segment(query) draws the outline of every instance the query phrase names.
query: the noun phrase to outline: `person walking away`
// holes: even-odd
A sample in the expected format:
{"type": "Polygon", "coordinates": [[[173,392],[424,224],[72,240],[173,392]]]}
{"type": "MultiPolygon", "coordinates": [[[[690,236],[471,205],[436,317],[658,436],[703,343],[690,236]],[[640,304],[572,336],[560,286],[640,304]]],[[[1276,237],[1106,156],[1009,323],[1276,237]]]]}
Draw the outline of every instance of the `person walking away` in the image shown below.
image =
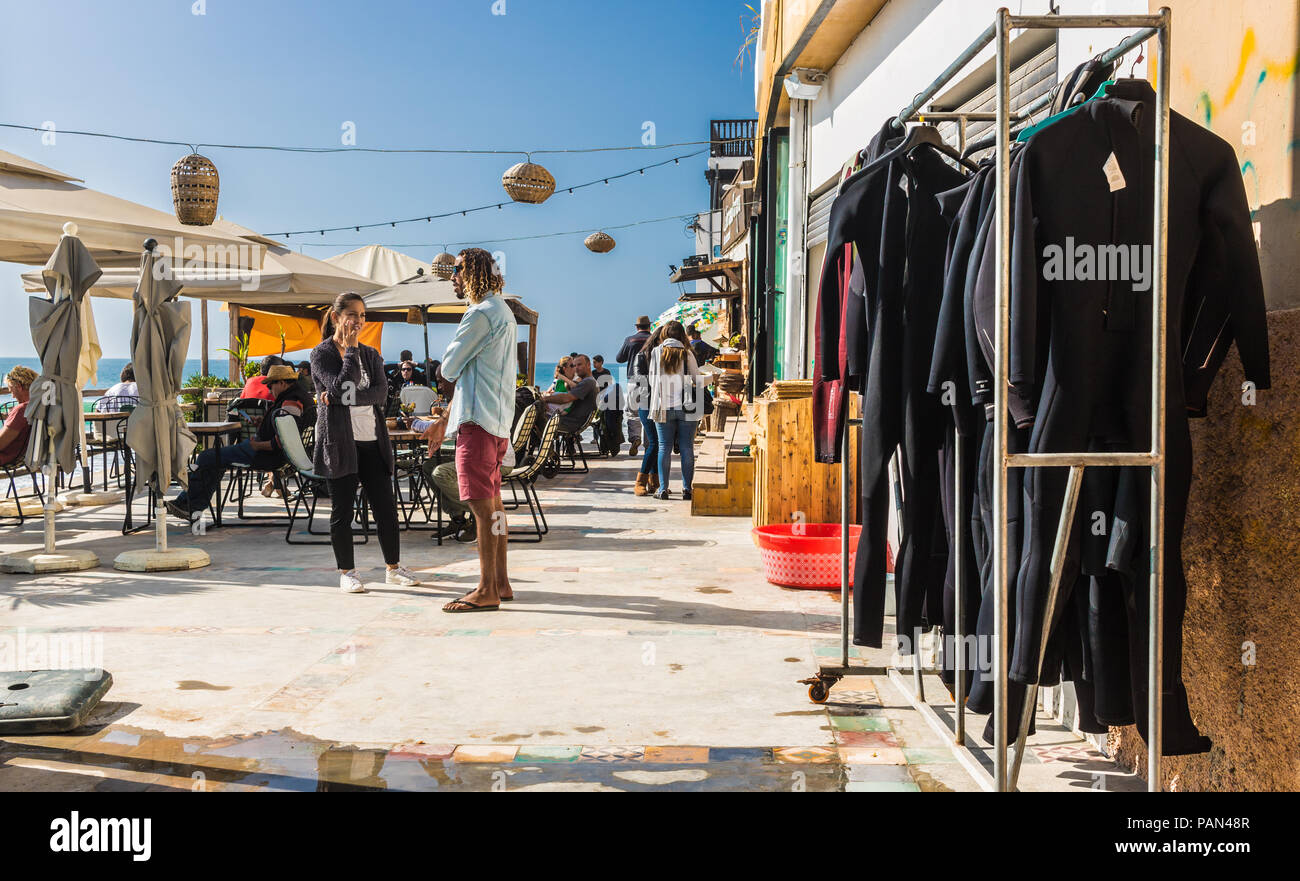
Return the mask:
{"type": "MultiPolygon", "coordinates": [[[[262,419],[253,438],[234,444],[206,449],[198,455],[194,469],[189,472],[188,488],[166,504],[169,512],[188,523],[209,504],[213,493],[218,490],[225,471],[233,464],[247,465],[258,471],[273,472],[286,462],[276,431],[273,417],[282,411],[293,416],[300,434],[307,416],[314,418],[312,401],[302,394],[296,371],[288,365],[274,365],[266,378],[266,385],[275,396],[274,403],[262,419]]],[[[264,486],[262,494],[270,496],[264,486]]]]}
{"type": "Polygon", "coordinates": [[[664,339],[665,326],[660,326],[643,341],[641,350],[632,356],[629,362],[629,408],[636,411],[645,445],[641,466],[634,487],[634,495],[641,496],[653,494],[659,489],[659,443],[657,430],[650,416],[651,396],[649,362],[652,350],[664,339]]]}
{"type": "Polygon", "coordinates": [[[663,341],[652,350],[649,357],[650,409],[658,436],[658,471],[663,486],[654,496],[660,500],[670,498],[670,467],[674,444],[679,448],[683,473],[682,498],[690,500],[694,467],[694,437],[703,413],[703,394],[697,360],[687,341],[684,329],[679,322],[672,321],[665,324],[663,341]]]}
{"type": "Polygon", "coordinates": [[[327,480],[331,503],[330,536],[336,563],[340,571],[339,589],[347,594],[367,592],[355,568],[352,523],[357,490],[363,488],[376,526],[386,566],[385,583],[406,586],[421,584],[414,574],[400,564],[398,521],[393,490],[394,454],[381,409],[388,398],[382,356],[375,348],[359,343],[358,335],[366,322],[364,300],[358,293],[340,293],[330,311],[334,332],[310,352],[312,376],[319,398],[312,469],[327,480]]]}
{"type": "Polygon", "coordinates": [[[642,440],[642,425],[637,409],[633,387],[633,370],[631,362],[634,355],[639,353],[650,333],[650,321],[648,316],[643,315],[638,317],[635,323],[636,332],[625,339],[616,357],[617,363],[628,365],[626,369],[629,387],[626,397],[627,415],[627,433],[629,440],[629,457],[635,458],[642,440]]]}
{"type": "MultiPolygon", "coordinates": [[[[441,363],[441,375],[455,386],[448,415],[442,422],[442,432],[456,431],[455,462],[460,499],[468,504],[476,522],[480,580],[474,591],[443,606],[445,613],[461,613],[498,610],[501,602],[514,600],[507,572],[508,527],[501,495],[501,468],[508,446],[514,406],[517,329],[514,317],[501,295],[503,280],[489,251],[472,247],[457,255],[452,284],[458,297],[467,298],[472,305],[466,310],[441,363]]],[[[441,442],[434,431],[427,436],[431,446],[441,442]]]]}

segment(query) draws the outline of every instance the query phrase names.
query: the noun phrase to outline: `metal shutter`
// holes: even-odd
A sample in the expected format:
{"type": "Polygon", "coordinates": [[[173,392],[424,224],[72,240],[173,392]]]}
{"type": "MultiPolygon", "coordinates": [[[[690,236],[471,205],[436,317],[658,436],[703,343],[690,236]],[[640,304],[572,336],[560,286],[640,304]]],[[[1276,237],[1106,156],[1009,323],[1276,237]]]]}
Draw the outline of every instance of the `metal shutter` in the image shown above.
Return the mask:
{"type": "MultiPolygon", "coordinates": [[[[1017,111],[1054,88],[1057,84],[1058,70],[1057,45],[1053,40],[1047,47],[1013,69],[1010,89],[1011,111],[1017,111]]],[[[956,108],[960,112],[995,112],[995,84],[990,84],[976,95],[956,108]]],[[[973,142],[992,132],[994,122],[972,122],[967,125],[967,143],[973,142]]],[[[958,145],[958,126],[953,121],[939,124],[939,129],[945,140],[954,146],[958,145]]]]}
{"type": "Polygon", "coordinates": [[[819,188],[809,200],[808,217],[806,231],[806,246],[809,250],[828,240],[829,222],[831,208],[838,191],[837,181],[833,180],[829,184],[819,188]]]}

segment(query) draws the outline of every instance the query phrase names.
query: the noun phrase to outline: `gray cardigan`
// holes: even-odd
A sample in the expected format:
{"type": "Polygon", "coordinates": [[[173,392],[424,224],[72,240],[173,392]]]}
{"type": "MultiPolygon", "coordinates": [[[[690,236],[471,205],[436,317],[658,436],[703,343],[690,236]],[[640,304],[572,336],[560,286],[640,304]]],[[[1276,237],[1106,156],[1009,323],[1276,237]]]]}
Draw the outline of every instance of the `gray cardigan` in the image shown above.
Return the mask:
{"type": "Polygon", "coordinates": [[[382,357],[375,348],[362,344],[349,348],[342,358],[332,338],[328,338],[312,350],[310,357],[312,378],[318,392],[329,396],[329,405],[318,405],[313,462],[313,471],[324,478],[340,478],[358,472],[357,448],[353,436],[349,405],[343,403],[345,392],[351,391],[355,396],[355,405],[373,405],[376,421],[376,439],[389,473],[394,471],[394,458],[383,412],[387,400],[388,388],[382,357]],[[367,388],[359,388],[362,364],[371,382],[367,388]]]}

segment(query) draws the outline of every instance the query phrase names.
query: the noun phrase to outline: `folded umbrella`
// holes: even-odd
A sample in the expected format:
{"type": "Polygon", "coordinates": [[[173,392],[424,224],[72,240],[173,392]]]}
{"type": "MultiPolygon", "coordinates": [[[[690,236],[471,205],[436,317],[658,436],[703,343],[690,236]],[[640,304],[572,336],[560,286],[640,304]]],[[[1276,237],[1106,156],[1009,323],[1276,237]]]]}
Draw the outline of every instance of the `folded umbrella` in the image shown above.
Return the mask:
{"type": "Polygon", "coordinates": [[[87,291],[101,275],[101,270],[81,241],[73,235],[64,235],[44,267],[42,276],[51,298],[29,297],[29,313],[34,344],[41,360],[42,372],[32,385],[25,416],[33,427],[26,454],[27,466],[34,471],[50,464],[51,459],[67,472],[73,469],[83,420],[80,392],[77,384],[83,337],[81,325],[82,303],[87,291]]]}
{"type": "Polygon", "coordinates": [[[140,401],[127,418],[126,442],[135,459],[139,482],[153,480],[160,495],[174,478],[187,487],[188,475],[186,465],[197,440],[185,424],[177,398],[181,386],[184,362],[188,349],[191,325],[189,303],[174,300],[182,285],[172,279],[165,260],[158,259],[147,241],[141,264],[139,281],[133,296],[133,318],[131,352],[140,401]]]}

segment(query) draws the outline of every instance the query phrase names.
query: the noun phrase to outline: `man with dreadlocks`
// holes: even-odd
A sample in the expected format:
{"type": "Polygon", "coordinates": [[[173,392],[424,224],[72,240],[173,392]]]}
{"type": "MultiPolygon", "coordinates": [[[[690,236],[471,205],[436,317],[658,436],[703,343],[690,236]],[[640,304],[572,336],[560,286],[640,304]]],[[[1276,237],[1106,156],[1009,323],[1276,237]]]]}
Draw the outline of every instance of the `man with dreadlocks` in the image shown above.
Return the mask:
{"type": "Polygon", "coordinates": [[[444,436],[447,431],[456,431],[455,461],[460,499],[469,505],[475,519],[481,572],[478,587],[464,597],[444,605],[444,612],[455,613],[498,610],[500,602],[514,600],[506,566],[508,531],[501,497],[501,465],[507,448],[515,405],[515,385],[517,332],[515,318],[502,297],[503,280],[490,253],[477,247],[462,251],[455,262],[453,285],[457,296],[471,301],[439,366],[443,379],[456,385],[448,416],[437,418],[431,431],[444,436]]]}

